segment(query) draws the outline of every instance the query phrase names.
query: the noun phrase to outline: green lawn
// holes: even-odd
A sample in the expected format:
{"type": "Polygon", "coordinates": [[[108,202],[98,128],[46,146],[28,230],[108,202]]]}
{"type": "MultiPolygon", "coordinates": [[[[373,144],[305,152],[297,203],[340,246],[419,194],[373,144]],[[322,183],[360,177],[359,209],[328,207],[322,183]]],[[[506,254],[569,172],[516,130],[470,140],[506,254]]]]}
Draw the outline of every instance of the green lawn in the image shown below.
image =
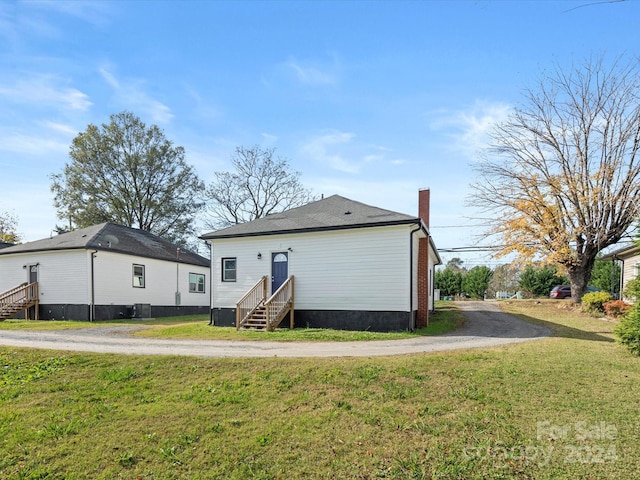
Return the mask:
{"type": "Polygon", "coordinates": [[[168,317],[148,320],[131,320],[103,321],[94,323],[73,321],[30,321],[17,319],[0,322],[0,330],[4,329],[21,330],[19,329],[42,330],[89,328],[110,325],[133,325],[145,327],[133,333],[134,336],[153,338],[195,339],[210,340],[237,340],[304,341],[363,341],[400,339],[429,335],[437,335],[453,330],[462,323],[462,317],[451,302],[439,302],[436,314],[432,316],[429,326],[414,332],[405,331],[384,333],[367,331],[351,331],[309,328],[280,328],[273,332],[238,331],[233,327],[209,327],[209,315],[168,317]]]}
{"type": "Polygon", "coordinates": [[[640,471],[640,431],[639,427],[640,361],[613,342],[611,322],[564,309],[566,302],[503,302],[504,307],[553,328],[557,335],[547,339],[497,348],[380,358],[316,359],[214,359],[67,353],[0,347],[0,478],[16,479],[437,479],[631,479],[640,471]]]}

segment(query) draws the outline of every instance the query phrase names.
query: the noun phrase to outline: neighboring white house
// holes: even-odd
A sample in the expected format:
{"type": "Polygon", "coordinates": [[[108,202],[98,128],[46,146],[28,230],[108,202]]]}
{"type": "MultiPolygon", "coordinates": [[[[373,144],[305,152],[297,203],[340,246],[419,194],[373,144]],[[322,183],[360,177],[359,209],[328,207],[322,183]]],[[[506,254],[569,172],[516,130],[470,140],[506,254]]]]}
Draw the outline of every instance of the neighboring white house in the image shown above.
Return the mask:
{"type": "Polygon", "coordinates": [[[602,257],[603,260],[607,260],[618,261],[621,266],[621,277],[620,281],[621,285],[621,292],[623,292],[629,282],[634,279],[640,277],[640,245],[636,244],[631,244],[613,251],[602,257]]]}
{"type": "Polygon", "coordinates": [[[288,278],[294,275],[294,317],[296,326],[379,331],[410,330],[427,324],[429,311],[433,309],[433,287],[434,269],[441,261],[428,230],[429,190],[421,190],[419,194],[420,216],[411,216],[371,206],[336,195],[290,210],[202,235],[211,245],[212,286],[211,291],[212,320],[215,325],[230,326],[236,323],[236,303],[265,275],[268,279],[268,296],[288,278]]]}
{"type": "Polygon", "coordinates": [[[209,259],[178,248],[173,244],[148,232],[111,223],[97,225],[44,239],[0,249],[0,294],[26,282],[38,282],[39,319],[101,320],[128,317],[158,317],[209,312],[209,259]]]}

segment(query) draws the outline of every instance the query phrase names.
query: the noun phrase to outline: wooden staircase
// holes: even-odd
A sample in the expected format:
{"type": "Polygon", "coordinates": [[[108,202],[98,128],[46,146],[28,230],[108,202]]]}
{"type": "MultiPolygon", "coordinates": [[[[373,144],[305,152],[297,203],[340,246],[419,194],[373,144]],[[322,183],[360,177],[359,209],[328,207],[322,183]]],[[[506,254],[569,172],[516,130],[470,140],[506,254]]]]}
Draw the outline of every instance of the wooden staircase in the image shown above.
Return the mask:
{"type": "Polygon", "coordinates": [[[29,309],[35,306],[35,319],[39,320],[39,303],[38,282],[24,283],[5,292],[0,294],[0,321],[14,317],[18,312],[25,311],[25,318],[29,320],[29,309]]]}
{"type": "Polygon", "coordinates": [[[290,276],[275,293],[266,299],[267,283],[267,276],[261,278],[259,282],[255,284],[236,305],[236,329],[271,331],[278,327],[288,313],[290,317],[290,328],[294,328],[294,277],[290,276]]]}

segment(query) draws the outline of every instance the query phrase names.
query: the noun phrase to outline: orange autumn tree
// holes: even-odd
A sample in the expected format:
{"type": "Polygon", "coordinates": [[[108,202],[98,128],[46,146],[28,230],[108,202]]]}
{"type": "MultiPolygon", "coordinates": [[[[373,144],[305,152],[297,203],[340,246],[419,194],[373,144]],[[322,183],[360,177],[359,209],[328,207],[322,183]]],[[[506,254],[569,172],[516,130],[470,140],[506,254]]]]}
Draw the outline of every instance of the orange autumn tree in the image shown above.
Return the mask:
{"type": "Polygon", "coordinates": [[[0,211],[0,242],[12,243],[20,243],[21,238],[17,231],[18,220],[14,215],[8,212],[4,212],[0,211]]]}
{"type": "Polygon", "coordinates": [[[559,67],[542,77],[536,88],[526,90],[524,103],[514,109],[506,121],[493,126],[490,145],[483,153],[475,168],[478,175],[472,186],[472,204],[481,206],[488,214],[491,226],[485,235],[498,237],[502,246],[499,256],[515,253],[523,259],[543,258],[565,269],[570,280],[574,302],[580,302],[585,291],[598,253],[606,247],[616,243],[629,233],[640,212],[640,84],[637,60],[626,62],[620,57],[607,67],[604,57],[586,60],[582,65],[564,71],[559,67]]]}

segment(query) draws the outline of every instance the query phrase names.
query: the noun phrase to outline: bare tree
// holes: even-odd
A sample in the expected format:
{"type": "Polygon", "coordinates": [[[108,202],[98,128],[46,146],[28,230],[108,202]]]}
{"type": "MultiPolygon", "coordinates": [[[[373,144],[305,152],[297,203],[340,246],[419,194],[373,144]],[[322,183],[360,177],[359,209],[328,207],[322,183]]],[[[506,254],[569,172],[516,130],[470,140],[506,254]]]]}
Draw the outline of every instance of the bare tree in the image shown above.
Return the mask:
{"type": "Polygon", "coordinates": [[[314,199],[311,191],[305,188],[300,181],[300,172],[291,170],[287,160],[274,156],[275,148],[263,149],[257,145],[250,148],[237,147],[231,159],[235,172],[215,172],[215,179],[206,190],[206,196],[209,201],[208,208],[210,219],[208,226],[212,228],[222,228],[232,225],[246,222],[308,203],[314,199]]]}
{"type": "Polygon", "coordinates": [[[472,186],[475,195],[469,200],[491,213],[492,228],[486,235],[496,235],[505,243],[501,255],[515,252],[530,259],[541,256],[566,269],[572,288],[574,301],[579,302],[586,288],[598,252],[615,243],[628,233],[640,213],[640,86],[637,70],[637,61],[628,62],[618,59],[607,68],[604,57],[586,60],[581,66],[564,71],[559,67],[539,81],[537,88],[526,91],[524,105],[515,109],[506,122],[494,126],[491,144],[476,167],[478,176],[472,186]]]}

